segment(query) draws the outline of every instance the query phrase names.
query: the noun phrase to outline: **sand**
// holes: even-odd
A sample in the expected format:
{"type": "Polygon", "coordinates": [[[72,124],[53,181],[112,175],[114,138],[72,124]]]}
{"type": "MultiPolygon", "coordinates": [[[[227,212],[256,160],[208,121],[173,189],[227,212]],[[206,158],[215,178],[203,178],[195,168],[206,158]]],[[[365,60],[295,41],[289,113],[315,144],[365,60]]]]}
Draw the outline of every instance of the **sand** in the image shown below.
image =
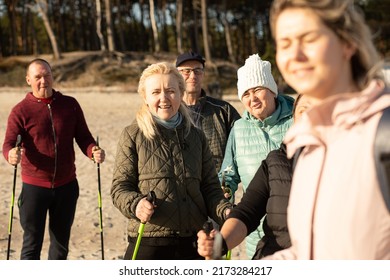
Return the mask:
{"type": "MultiPolygon", "coordinates": [[[[73,96],[79,101],[90,129],[95,138],[99,136],[100,145],[106,152],[106,161],[100,165],[103,218],[104,249],[105,259],[110,260],[122,259],[127,246],[126,235],[127,220],[112,204],[110,192],[114,160],[118,138],[123,128],[133,121],[141,100],[137,94],[127,92],[121,88],[107,88],[95,87],[93,88],[56,88],[65,94],[73,96]]],[[[68,260],[101,260],[101,242],[99,226],[98,186],[96,165],[81,153],[76,144],[76,159],[77,177],[79,181],[80,191],[75,218],[71,234],[68,260]]],[[[14,168],[1,155],[0,164],[0,260],[5,260],[7,253],[9,216],[12,192],[14,168]]],[[[10,111],[13,106],[23,99],[29,88],[0,88],[0,132],[1,148],[3,143],[7,120],[10,111]]],[[[22,230],[20,226],[18,209],[16,203],[14,209],[10,259],[19,260],[22,242],[22,230]]],[[[243,243],[232,251],[232,259],[247,259],[243,243]]],[[[242,113],[243,107],[236,96],[227,96],[226,99],[242,113]]],[[[40,259],[47,260],[47,252],[49,243],[47,230],[40,259]]],[[[21,190],[20,168],[17,172],[15,201],[19,195],[21,190]]],[[[237,198],[240,199],[240,191],[237,198]]]]}

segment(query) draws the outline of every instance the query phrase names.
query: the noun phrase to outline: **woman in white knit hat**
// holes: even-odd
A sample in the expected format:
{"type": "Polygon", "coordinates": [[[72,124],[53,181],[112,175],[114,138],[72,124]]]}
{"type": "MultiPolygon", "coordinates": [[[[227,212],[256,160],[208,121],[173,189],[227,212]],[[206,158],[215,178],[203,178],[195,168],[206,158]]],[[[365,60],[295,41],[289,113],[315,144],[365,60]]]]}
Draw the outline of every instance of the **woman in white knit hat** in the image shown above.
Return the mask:
{"type": "MultiPolygon", "coordinates": [[[[225,183],[226,187],[230,187],[234,199],[234,194],[241,182],[245,191],[260,165],[270,151],[274,150],[279,148],[286,132],[292,124],[292,110],[294,99],[290,97],[278,94],[278,89],[271,72],[271,66],[270,62],[262,60],[257,53],[247,58],[244,66],[238,69],[237,73],[238,79],[237,85],[238,91],[238,95],[245,107],[245,111],[240,119],[236,121],[230,134],[228,141],[224,159],[219,175],[221,181],[225,183]]],[[[257,243],[263,235],[261,224],[258,229],[251,233],[246,239],[246,248],[248,258],[252,258],[255,252],[257,243]]]]}

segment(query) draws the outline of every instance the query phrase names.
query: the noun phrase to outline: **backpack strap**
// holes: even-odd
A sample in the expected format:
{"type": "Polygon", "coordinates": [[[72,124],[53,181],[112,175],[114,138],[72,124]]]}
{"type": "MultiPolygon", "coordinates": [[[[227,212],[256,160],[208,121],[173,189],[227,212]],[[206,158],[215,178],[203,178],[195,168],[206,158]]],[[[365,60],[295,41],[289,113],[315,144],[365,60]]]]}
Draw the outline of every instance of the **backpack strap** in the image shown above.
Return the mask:
{"type": "Polygon", "coordinates": [[[378,179],[384,200],[389,212],[390,212],[390,106],[383,111],[383,114],[378,124],[374,146],[374,156],[378,179]]]}
{"type": "Polygon", "coordinates": [[[292,170],[294,173],[294,170],[296,166],[298,159],[304,148],[305,147],[301,147],[297,149],[294,154],[292,160],[292,170]]]}

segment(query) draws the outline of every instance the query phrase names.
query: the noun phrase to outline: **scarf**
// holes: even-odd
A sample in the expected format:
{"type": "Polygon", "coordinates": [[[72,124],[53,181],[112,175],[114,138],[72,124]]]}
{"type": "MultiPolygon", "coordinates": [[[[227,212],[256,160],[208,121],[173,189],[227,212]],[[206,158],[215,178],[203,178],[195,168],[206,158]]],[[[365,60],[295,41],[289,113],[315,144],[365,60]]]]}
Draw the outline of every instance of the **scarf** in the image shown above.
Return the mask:
{"type": "Polygon", "coordinates": [[[177,112],[173,117],[167,120],[164,120],[153,114],[153,119],[159,124],[165,127],[165,128],[172,129],[176,128],[182,121],[183,117],[181,113],[179,112],[177,112]]]}

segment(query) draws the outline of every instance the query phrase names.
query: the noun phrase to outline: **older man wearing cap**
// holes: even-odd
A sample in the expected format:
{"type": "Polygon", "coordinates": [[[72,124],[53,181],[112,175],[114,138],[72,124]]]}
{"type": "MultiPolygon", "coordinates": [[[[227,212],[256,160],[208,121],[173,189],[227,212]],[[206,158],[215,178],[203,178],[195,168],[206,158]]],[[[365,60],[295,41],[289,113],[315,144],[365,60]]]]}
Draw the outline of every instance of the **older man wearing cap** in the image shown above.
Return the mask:
{"type": "MultiPolygon", "coordinates": [[[[263,61],[256,53],[247,58],[244,66],[238,69],[237,73],[238,79],[237,85],[239,98],[242,102],[245,108],[242,118],[236,121],[230,134],[224,158],[219,176],[221,181],[223,176],[227,186],[231,189],[233,196],[241,181],[244,191],[245,191],[260,165],[270,151],[274,150],[279,148],[286,132],[292,123],[292,110],[294,99],[288,96],[283,96],[278,94],[278,89],[271,72],[271,64],[267,61],[263,61]]],[[[262,224],[246,238],[247,256],[251,258],[255,253],[256,245],[263,235],[262,224]]]]}
{"type": "Polygon", "coordinates": [[[223,160],[228,137],[235,120],[239,119],[240,115],[232,105],[225,101],[217,99],[207,96],[205,91],[202,88],[202,82],[205,74],[204,73],[205,60],[202,56],[192,51],[178,55],[176,62],[176,67],[182,75],[186,84],[186,91],[184,95],[183,100],[193,112],[193,119],[196,126],[202,129],[206,136],[212,153],[217,171],[219,171],[223,160]]]}

